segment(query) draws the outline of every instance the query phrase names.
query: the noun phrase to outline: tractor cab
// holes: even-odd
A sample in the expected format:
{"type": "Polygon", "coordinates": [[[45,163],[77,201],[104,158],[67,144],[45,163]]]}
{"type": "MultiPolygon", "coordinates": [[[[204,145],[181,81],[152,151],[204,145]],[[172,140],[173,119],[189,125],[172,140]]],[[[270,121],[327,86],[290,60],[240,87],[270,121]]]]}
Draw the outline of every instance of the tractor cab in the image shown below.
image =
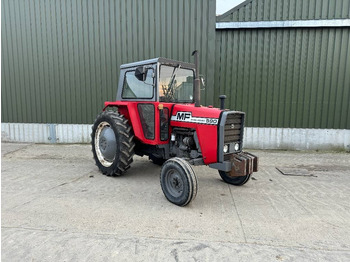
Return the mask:
{"type": "MultiPolygon", "coordinates": [[[[154,59],[146,60],[133,63],[125,64],[120,67],[120,74],[116,102],[106,102],[105,105],[109,107],[113,106],[117,106],[119,111],[128,119],[132,118],[133,131],[137,139],[142,143],[152,146],[160,146],[169,143],[171,129],[169,125],[170,114],[176,104],[189,105],[194,106],[195,101],[194,94],[194,82],[196,70],[194,64],[163,58],[156,58],[154,59]]],[[[138,146],[135,151],[143,155],[145,150],[151,150],[156,151],[152,147],[138,146]]],[[[151,156],[154,159],[161,157],[158,153],[152,153],[151,156]]]]}
{"type": "Polygon", "coordinates": [[[196,65],[188,63],[162,58],[157,58],[128,64],[126,64],[121,66],[117,97],[117,101],[141,101],[156,102],[179,103],[194,103],[194,88],[195,66],[196,65]]]}

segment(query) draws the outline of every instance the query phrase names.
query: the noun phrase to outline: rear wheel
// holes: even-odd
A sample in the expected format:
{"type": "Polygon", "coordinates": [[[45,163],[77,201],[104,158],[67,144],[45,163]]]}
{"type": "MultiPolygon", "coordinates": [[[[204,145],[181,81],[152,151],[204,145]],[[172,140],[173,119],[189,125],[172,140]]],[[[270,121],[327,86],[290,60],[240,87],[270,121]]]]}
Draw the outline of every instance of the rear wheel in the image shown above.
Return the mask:
{"type": "Polygon", "coordinates": [[[175,157],[168,160],[163,164],[160,175],[160,183],[164,194],[167,199],[171,202],[179,206],[184,206],[188,204],[196,197],[197,191],[197,179],[195,174],[191,166],[184,160],[180,158],[175,157]]]}
{"type": "Polygon", "coordinates": [[[227,172],[219,170],[219,173],[222,179],[227,183],[234,185],[239,186],[243,185],[249,181],[251,175],[239,176],[234,177],[230,176],[229,175],[230,172],[227,172]]]}
{"type": "Polygon", "coordinates": [[[92,148],[93,154],[96,164],[102,173],[110,176],[123,174],[130,166],[133,160],[132,158],[134,154],[134,143],[131,128],[124,117],[117,112],[109,111],[103,111],[96,119],[92,128],[92,148]]]}

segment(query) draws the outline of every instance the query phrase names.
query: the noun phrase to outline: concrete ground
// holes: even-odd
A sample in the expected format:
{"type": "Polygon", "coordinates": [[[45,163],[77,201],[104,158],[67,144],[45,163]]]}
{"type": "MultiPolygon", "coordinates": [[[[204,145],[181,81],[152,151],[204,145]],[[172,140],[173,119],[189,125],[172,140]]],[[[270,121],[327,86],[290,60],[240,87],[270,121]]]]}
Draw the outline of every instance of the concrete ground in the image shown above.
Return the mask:
{"type": "Polygon", "coordinates": [[[285,151],[252,151],[260,157],[260,169],[246,185],[237,187],[226,184],[221,180],[216,170],[205,167],[194,167],[199,183],[197,198],[190,205],[181,208],[170,203],[164,197],[159,184],[160,167],[154,165],[145,158],[135,157],[132,167],[124,176],[115,178],[103,176],[94,164],[89,145],[43,145],[2,143],[2,187],[2,261],[9,261],[350,261],[350,153],[291,152],[285,151]],[[306,175],[293,176],[281,174],[276,168],[290,167],[301,169],[306,175]]]}

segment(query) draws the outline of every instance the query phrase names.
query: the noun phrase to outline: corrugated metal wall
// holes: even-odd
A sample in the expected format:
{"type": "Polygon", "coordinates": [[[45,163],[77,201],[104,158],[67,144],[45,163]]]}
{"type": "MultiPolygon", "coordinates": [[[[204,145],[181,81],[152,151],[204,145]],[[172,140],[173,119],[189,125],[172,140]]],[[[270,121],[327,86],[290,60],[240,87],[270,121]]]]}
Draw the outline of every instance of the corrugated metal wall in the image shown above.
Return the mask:
{"type": "MultiPolygon", "coordinates": [[[[192,62],[191,52],[195,49],[199,49],[201,53],[201,70],[204,75],[212,75],[215,61],[215,0],[181,0],[177,1],[167,0],[112,0],[96,1],[74,0],[58,1],[36,0],[2,0],[2,15],[1,29],[2,59],[2,98],[2,122],[41,123],[92,123],[96,115],[102,109],[104,100],[115,100],[119,73],[119,66],[123,63],[130,62],[162,56],[185,61],[192,62]]],[[[209,88],[201,93],[204,103],[213,103],[213,88],[209,88]]],[[[210,87],[214,86],[214,77],[208,77],[207,82],[210,87]]]]}
{"type": "MultiPolygon", "coordinates": [[[[350,28],[304,28],[224,30],[215,30],[215,0],[106,0],[102,1],[82,0],[49,1],[45,0],[2,0],[1,42],[2,46],[2,84],[2,122],[39,123],[91,123],[102,107],[105,100],[115,100],[120,64],[160,56],[192,62],[191,52],[195,49],[201,50],[201,73],[205,75],[207,82],[206,90],[202,92],[202,104],[219,106],[218,95],[228,94],[227,107],[247,111],[247,126],[264,127],[337,128],[350,128],[350,73],[350,28]]],[[[350,18],[350,0],[256,0],[247,2],[219,17],[217,21],[243,21],[350,18]]]]}
{"type": "Polygon", "coordinates": [[[237,21],[241,22],[248,21],[277,21],[286,20],[329,19],[335,19],[350,18],[350,0],[248,0],[239,5],[235,8],[218,17],[218,21],[226,22],[237,21]]]}
{"type": "MultiPolygon", "coordinates": [[[[216,30],[216,63],[215,82],[219,84],[215,91],[215,96],[222,94],[230,95],[226,106],[247,112],[247,126],[262,127],[319,128],[329,128],[350,129],[350,27],[344,28],[311,28],[255,29],[238,29],[216,30]]],[[[248,1],[235,10],[219,17],[218,21],[241,21],[282,19],[349,18],[350,1],[291,1],[265,0],[263,1],[248,1]]]]}

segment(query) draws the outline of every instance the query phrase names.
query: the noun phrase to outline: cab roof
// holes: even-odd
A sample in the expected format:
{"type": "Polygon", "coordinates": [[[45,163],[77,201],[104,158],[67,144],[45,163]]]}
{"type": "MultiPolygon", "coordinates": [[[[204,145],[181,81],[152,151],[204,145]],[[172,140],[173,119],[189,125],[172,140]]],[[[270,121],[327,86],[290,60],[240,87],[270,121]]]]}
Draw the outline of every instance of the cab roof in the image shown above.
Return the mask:
{"type": "Polygon", "coordinates": [[[170,59],[159,57],[160,58],[155,58],[141,61],[124,64],[120,66],[120,69],[122,69],[140,66],[145,65],[155,64],[157,63],[175,66],[181,65],[181,67],[186,68],[195,69],[195,65],[191,63],[188,63],[180,61],[170,59]]]}

